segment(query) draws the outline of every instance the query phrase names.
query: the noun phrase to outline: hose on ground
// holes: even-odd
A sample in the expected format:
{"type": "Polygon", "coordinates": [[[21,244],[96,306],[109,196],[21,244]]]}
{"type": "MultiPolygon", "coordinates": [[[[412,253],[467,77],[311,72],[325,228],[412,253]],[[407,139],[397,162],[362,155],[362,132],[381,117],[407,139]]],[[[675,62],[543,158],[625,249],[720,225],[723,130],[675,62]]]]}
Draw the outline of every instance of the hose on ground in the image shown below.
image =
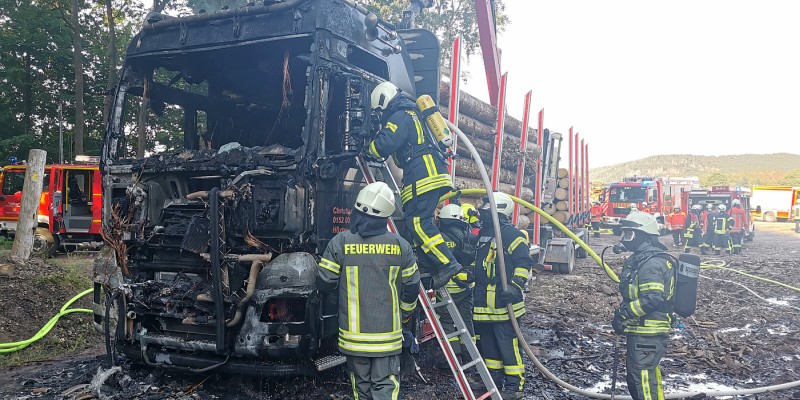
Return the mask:
{"type": "Polygon", "coordinates": [[[62,316],[73,313],[92,313],[92,310],[80,308],[70,309],[69,307],[76,301],[88,294],[94,291],[90,288],[78,294],[64,304],[59,311],[59,313],[55,315],[32,337],[26,340],[16,342],[4,343],[0,343],[0,354],[6,354],[16,352],[45,337],[56,324],[62,316]]]}
{"type": "MultiPolygon", "coordinates": [[[[592,392],[572,385],[558,378],[539,361],[528,344],[520,328],[514,313],[513,305],[507,305],[508,313],[519,343],[528,357],[542,374],[566,390],[594,399],[607,399],[632,400],[631,396],[623,395],[619,396],[592,392]]],[[[537,213],[549,221],[577,243],[602,267],[613,281],[619,282],[619,278],[609,266],[603,262],[597,254],[584,242],[576,235],[547,213],[530,203],[515,196],[509,195],[515,202],[537,213]]],[[[664,399],[679,399],[703,394],[707,396],[726,396],[745,395],[777,391],[800,386],[800,380],[782,384],[741,390],[705,391],[666,393],[664,399]]],[[[465,144],[475,162],[479,165],[483,165],[479,155],[465,134],[449,121],[445,120],[450,129],[457,134],[460,141],[465,144]]],[[[478,168],[483,182],[486,189],[467,189],[458,191],[462,194],[470,194],[477,195],[491,193],[491,187],[485,168],[478,168]]],[[[492,195],[488,196],[492,216],[493,224],[496,233],[495,240],[498,250],[503,248],[499,233],[500,231],[496,205],[492,195]]],[[[503,257],[499,256],[497,259],[503,290],[507,290],[507,280],[503,257]]],[[[452,192],[442,197],[443,200],[453,196],[459,192],[452,192]]]]}

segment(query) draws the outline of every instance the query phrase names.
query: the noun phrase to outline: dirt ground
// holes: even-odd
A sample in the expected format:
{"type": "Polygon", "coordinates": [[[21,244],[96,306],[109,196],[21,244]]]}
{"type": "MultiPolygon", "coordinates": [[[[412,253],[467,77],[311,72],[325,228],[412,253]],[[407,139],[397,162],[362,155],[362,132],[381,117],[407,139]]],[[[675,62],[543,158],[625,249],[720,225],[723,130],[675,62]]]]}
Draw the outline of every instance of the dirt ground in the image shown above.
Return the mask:
{"type": "MultiPolygon", "coordinates": [[[[751,388],[800,380],[800,294],[794,290],[724,270],[706,268],[702,273],[698,310],[694,316],[681,321],[686,327],[673,332],[668,351],[662,362],[665,391],[706,391],[751,388]]],[[[0,395],[6,399],[58,398],[181,399],[351,399],[350,386],[342,370],[337,369],[314,378],[300,378],[280,381],[213,375],[192,375],[123,365],[119,372],[103,369],[104,352],[100,336],[96,334],[67,356],[2,369],[0,373],[0,395]]],[[[616,286],[591,258],[578,260],[574,274],[536,273],[527,298],[528,312],[520,321],[529,343],[545,366],[562,379],[581,388],[609,394],[611,383],[614,338],[609,323],[619,298],[616,286]]],[[[758,223],[754,242],[745,243],[744,255],[703,256],[703,261],[724,260],[728,267],[800,288],[800,237],[789,223],[758,223]]],[[[0,279],[0,339],[6,341],[31,336],[74,292],[54,292],[34,276],[42,271],[36,267],[14,280],[0,279]]],[[[403,399],[453,399],[459,397],[451,376],[432,367],[434,343],[424,343],[419,363],[429,385],[412,376],[405,376],[401,383],[403,399]]],[[[526,399],[581,399],[585,397],[566,392],[548,380],[526,359],[526,399]]],[[[34,345],[22,351],[46,351],[56,344],[83,337],[89,326],[89,316],[77,315],[61,321],[47,343],[34,345]]],[[[780,392],[736,397],[740,399],[778,400],[800,398],[800,387],[780,392]]],[[[604,247],[617,243],[618,237],[605,234],[589,243],[599,255],[604,247]]],[[[620,345],[617,394],[627,393],[624,376],[624,355],[620,345]]],[[[606,262],[618,271],[624,255],[614,255],[609,249],[606,253],[606,262]]],[[[14,364],[0,354],[0,365],[14,364]]],[[[671,244],[671,237],[664,235],[662,242],[671,244]]]]}

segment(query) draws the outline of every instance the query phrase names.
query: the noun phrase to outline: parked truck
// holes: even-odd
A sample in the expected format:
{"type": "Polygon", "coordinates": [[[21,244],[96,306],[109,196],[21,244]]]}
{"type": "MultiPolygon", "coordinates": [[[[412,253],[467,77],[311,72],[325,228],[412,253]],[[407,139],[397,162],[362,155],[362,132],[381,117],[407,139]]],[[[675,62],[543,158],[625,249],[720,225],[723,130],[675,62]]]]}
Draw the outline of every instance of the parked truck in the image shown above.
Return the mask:
{"type": "Polygon", "coordinates": [[[752,190],[752,206],[751,211],[753,218],[767,222],[785,221],[791,218],[792,207],[800,197],[800,187],[784,186],[773,186],[755,185],[752,190]]]}
{"type": "Polygon", "coordinates": [[[629,177],[620,182],[611,182],[606,192],[606,201],[602,223],[603,227],[611,229],[616,236],[621,234],[620,220],[625,218],[634,207],[640,211],[646,211],[656,216],[663,231],[664,220],[663,215],[669,210],[665,208],[663,197],[662,184],[661,179],[642,177],[629,177]]]}
{"type": "Polygon", "coordinates": [[[745,229],[744,240],[749,241],[753,240],[755,233],[755,226],[751,215],[753,202],[752,193],[749,189],[745,188],[720,185],[718,186],[713,186],[709,189],[695,189],[688,191],[683,191],[680,197],[682,209],[688,214],[693,205],[701,205],[704,209],[709,205],[716,206],[721,205],[725,205],[728,211],[732,209],[733,200],[739,200],[746,216],[744,231],[745,229]]]}

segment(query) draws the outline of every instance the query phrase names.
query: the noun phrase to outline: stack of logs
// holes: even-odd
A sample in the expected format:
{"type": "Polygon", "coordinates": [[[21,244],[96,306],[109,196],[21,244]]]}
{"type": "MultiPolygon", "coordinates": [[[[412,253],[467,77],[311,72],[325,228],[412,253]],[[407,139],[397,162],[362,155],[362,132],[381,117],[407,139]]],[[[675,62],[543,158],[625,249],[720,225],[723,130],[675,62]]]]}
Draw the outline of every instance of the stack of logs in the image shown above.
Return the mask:
{"type": "MultiPolygon", "coordinates": [[[[481,101],[462,91],[460,95],[458,127],[469,139],[480,155],[487,173],[491,179],[492,164],[497,120],[497,108],[481,101]]],[[[519,151],[522,121],[506,115],[505,120],[503,145],[499,175],[500,183],[499,190],[505,193],[514,194],[518,163],[523,154],[519,151]]],[[[477,188],[484,188],[478,166],[473,160],[466,146],[459,142],[457,150],[455,185],[458,189],[477,188]]],[[[521,198],[531,201],[533,196],[532,183],[536,175],[536,162],[540,157],[541,149],[536,143],[537,136],[536,129],[529,127],[526,149],[524,156],[526,161],[521,198]]],[[[440,94],[439,109],[446,118],[449,114],[450,84],[443,81],[440,85],[440,94]]]]}
{"type": "Polygon", "coordinates": [[[569,215],[568,211],[569,207],[569,176],[567,168],[559,168],[558,175],[557,187],[554,194],[554,203],[542,204],[542,210],[553,216],[558,222],[565,223],[569,215]]]}

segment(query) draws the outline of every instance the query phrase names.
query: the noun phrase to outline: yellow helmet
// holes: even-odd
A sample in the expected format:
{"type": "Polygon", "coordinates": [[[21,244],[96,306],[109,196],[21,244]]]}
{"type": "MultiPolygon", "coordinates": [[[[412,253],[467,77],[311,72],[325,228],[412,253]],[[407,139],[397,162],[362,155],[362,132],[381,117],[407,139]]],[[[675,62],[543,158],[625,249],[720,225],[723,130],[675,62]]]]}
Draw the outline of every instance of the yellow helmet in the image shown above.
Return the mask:
{"type": "Polygon", "coordinates": [[[464,216],[467,222],[471,224],[478,222],[477,214],[477,210],[475,206],[469,203],[465,203],[460,205],[464,216]]]}

